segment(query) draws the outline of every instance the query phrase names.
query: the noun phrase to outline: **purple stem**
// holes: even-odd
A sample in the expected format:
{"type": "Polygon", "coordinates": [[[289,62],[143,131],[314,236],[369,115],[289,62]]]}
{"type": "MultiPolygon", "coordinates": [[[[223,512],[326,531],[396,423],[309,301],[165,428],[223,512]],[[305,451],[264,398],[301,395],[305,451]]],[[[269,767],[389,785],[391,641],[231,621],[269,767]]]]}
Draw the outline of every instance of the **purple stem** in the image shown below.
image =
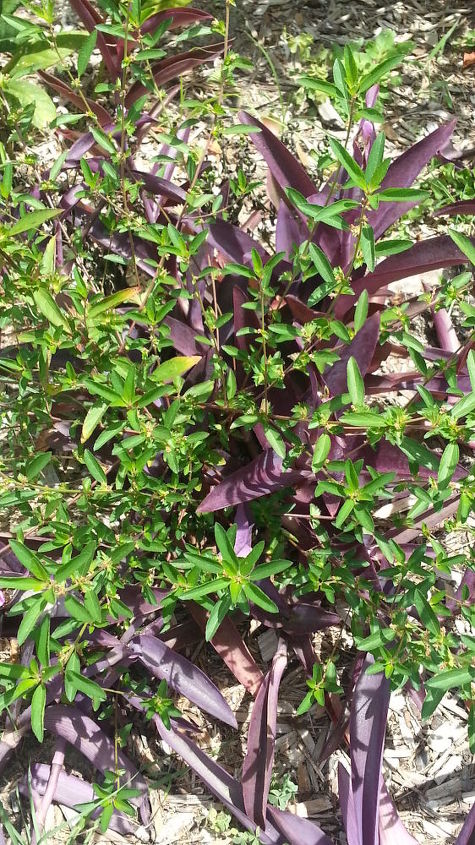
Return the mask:
{"type": "MultiPolygon", "coordinates": [[[[66,746],[66,741],[60,737],[56,745],[56,748],[51,767],[49,779],[38,809],[36,819],[38,832],[41,833],[44,826],[48,810],[54,798],[56,791],[60,774],[63,768],[66,746]]],[[[35,828],[33,826],[31,834],[31,845],[37,845],[35,828]]]]}

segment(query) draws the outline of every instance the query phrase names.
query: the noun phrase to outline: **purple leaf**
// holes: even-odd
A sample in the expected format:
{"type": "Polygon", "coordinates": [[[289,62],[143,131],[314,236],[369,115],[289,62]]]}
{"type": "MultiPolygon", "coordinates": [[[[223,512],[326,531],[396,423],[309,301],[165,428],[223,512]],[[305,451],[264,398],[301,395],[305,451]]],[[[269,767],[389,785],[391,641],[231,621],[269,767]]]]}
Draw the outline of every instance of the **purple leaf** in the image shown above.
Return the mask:
{"type": "Polygon", "coordinates": [[[86,132],[79,137],[70,147],[68,153],[64,166],[66,167],[70,166],[77,167],[81,158],[94,146],[95,140],[91,132],[86,132]]]}
{"type": "Polygon", "coordinates": [[[323,312],[318,312],[311,308],[294,295],[289,293],[285,298],[285,300],[295,320],[299,322],[302,325],[312,321],[318,317],[323,316],[323,312]]]}
{"type": "Polygon", "coordinates": [[[237,226],[222,220],[218,220],[210,225],[207,243],[218,250],[228,261],[245,265],[252,266],[251,252],[254,249],[258,252],[264,263],[268,261],[270,257],[263,247],[248,234],[237,226]]]}
{"type": "MultiPolygon", "coordinates": [[[[209,46],[205,48],[196,48],[188,52],[165,58],[152,66],[152,72],[155,82],[158,87],[162,87],[168,82],[173,79],[177,79],[194,68],[206,62],[214,60],[219,54],[223,52],[223,44],[209,46]]],[[[128,109],[138,99],[143,95],[147,93],[148,89],[138,80],[131,87],[128,92],[125,99],[125,104],[128,109]]]]}
{"type": "Polygon", "coordinates": [[[44,724],[45,729],[64,739],[72,745],[96,767],[103,773],[107,771],[115,771],[117,765],[124,770],[128,776],[127,780],[133,787],[145,793],[147,789],[145,781],[122,751],[115,748],[114,744],[99,726],[88,716],[83,713],[78,707],[70,705],[52,705],[45,707],[44,724]]]}
{"type": "Polygon", "coordinates": [[[135,638],[129,645],[129,649],[155,676],[166,680],[170,687],[186,697],[202,709],[229,725],[237,727],[236,719],[229,706],[217,688],[202,671],[185,657],[174,651],[159,639],[151,636],[142,635],[135,638]]]}
{"type": "Polygon", "coordinates": [[[350,775],[340,762],[338,765],[338,792],[339,802],[348,843],[348,845],[360,845],[359,832],[356,817],[350,775]]]}
{"type": "Polygon", "coordinates": [[[246,557],[252,551],[252,528],[253,526],[250,521],[251,518],[248,506],[247,505],[239,504],[236,510],[236,536],[234,550],[238,557],[246,557]]]}
{"type": "Polygon", "coordinates": [[[475,572],[471,569],[467,569],[464,573],[458,588],[455,593],[454,599],[447,599],[446,603],[448,608],[454,613],[460,612],[460,609],[462,600],[462,596],[464,585],[468,588],[469,593],[467,601],[472,605],[475,601],[475,572]]]}
{"type": "Polygon", "coordinates": [[[297,219],[294,213],[283,200],[281,200],[278,211],[276,225],[276,252],[286,252],[286,258],[289,260],[294,246],[303,243],[308,237],[308,228],[301,219],[297,219]]]}
{"type": "MultiPolygon", "coordinates": [[[[371,273],[351,285],[356,295],[343,295],[336,301],[335,312],[336,319],[340,319],[348,312],[363,290],[367,290],[370,295],[376,293],[381,286],[418,274],[455,265],[468,263],[469,259],[461,252],[449,236],[439,236],[427,240],[415,243],[412,247],[402,253],[388,257],[371,273]]],[[[475,239],[470,240],[475,244],[475,239]]]]}
{"type": "Polygon", "coordinates": [[[458,351],[460,347],[460,343],[458,339],[456,331],[451,318],[445,307],[438,310],[432,309],[432,313],[434,326],[441,348],[449,352],[454,353],[458,351]]]}
{"type": "Polygon", "coordinates": [[[110,76],[114,79],[118,76],[120,68],[120,58],[117,57],[108,46],[105,36],[101,31],[95,29],[97,24],[103,24],[104,20],[88,0],[68,0],[71,6],[88,31],[89,32],[97,31],[97,46],[101,53],[110,76]]]}
{"type": "Polygon", "coordinates": [[[454,844],[455,845],[474,845],[475,841],[475,802],[471,807],[470,811],[454,844]]]}
{"type": "MultiPolygon", "coordinates": [[[[40,70],[38,74],[44,82],[64,99],[71,102],[78,107],[81,112],[84,112],[84,100],[77,94],[63,81],[44,71],[40,70]]],[[[111,117],[107,111],[99,104],[92,100],[86,98],[87,105],[96,116],[99,122],[102,126],[106,126],[112,122],[111,117]]]]}
{"type": "Polygon", "coordinates": [[[316,194],[317,189],[302,166],[282,142],[261,122],[242,110],[239,115],[240,123],[258,127],[260,132],[251,134],[250,139],[267,163],[274,178],[282,192],[286,187],[291,187],[297,190],[306,197],[316,194]]]}
{"type": "MultiPolygon", "coordinates": [[[[222,622],[211,641],[212,645],[236,678],[251,695],[255,696],[260,687],[264,677],[248,648],[229,615],[222,622]]],[[[207,619],[206,611],[197,604],[190,602],[190,612],[204,633],[207,619]]]]}
{"type": "Polygon", "coordinates": [[[340,351],[340,360],[333,364],[323,377],[332,397],[347,391],[347,365],[349,358],[353,356],[357,362],[361,375],[365,376],[370,367],[379,337],[380,317],[378,312],[367,319],[363,326],[356,334],[351,342],[340,351]]]}
{"type": "Polygon", "coordinates": [[[270,670],[260,688],[253,707],[249,727],[247,742],[247,752],[243,763],[242,778],[244,804],[247,814],[260,827],[264,829],[268,794],[270,786],[274,755],[277,715],[278,691],[282,676],[287,664],[287,647],[281,639],[270,670]]]}
{"type": "MultiPolygon", "coordinates": [[[[94,240],[108,250],[130,261],[132,257],[130,240],[127,234],[118,234],[109,232],[103,224],[97,219],[89,228],[89,234],[94,240]]],[[[134,238],[134,248],[137,266],[151,276],[155,276],[156,270],[149,262],[157,260],[156,246],[148,242],[134,238]]]]}
{"type": "Polygon", "coordinates": [[[141,25],[140,30],[142,34],[154,32],[163,21],[169,20],[170,22],[167,28],[171,30],[184,26],[189,26],[190,24],[212,20],[213,16],[207,12],[190,7],[186,8],[179,8],[168,8],[151,16],[141,25]]]}
{"type": "MultiPolygon", "coordinates": [[[[76,776],[60,772],[53,797],[53,801],[70,808],[74,808],[79,804],[91,802],[97,797],[91,785],[76,776]]],[[[50,779],[51,767],[45,764],[34,763],[31,767],[31,788],[40,795],[44,796],[50,779]]],[[[134,833],[135,827],[127,817],[114,811],[110,823],[110,828],[122,834],[129,834],[134,833]]],[[[29,786],[25,778],[19,785],[19,792],[25,795],[29,795],[29,786]]]]}
{"type": "MultiPolygon", "coordinates": [[[[255,826],[245,813],[241,784],[234,778],[219,764],[210,758],[194,743],[184,735],[172,729],[168,730],[158,717],[154,717],[153,721],[161,737],[192,769],[201,779],[207,787],[229,810],[247,830],[255,831],[255,826]]],[[[268,823],[265,830],[261,836],[261,842],[265,845],[283,845],[284,840],[274,826],[268,823]]]]}
{"type": "Polygon", "coordinates": [[[316,658],[315,649],[314,649],[311,636],[309,634],[305,635],[290,635],[288,639],[291,646],[296,656],[299,660],[307,674],[311,677],[316,658]]]}
{"type": "Polygon", "coordinates": [[[283,811],[276,807],[272,806],[268,806],[267,813],[267,818],[272,820],[273,824],[282,832],[285,842],[289,845],[332,845],[332,841],[329,838],[317,825],[305,818],[303,818],[287,811],[283,811]]]}
{"type": "Polygon", "coordinates": [[[288,619],[281,619],[282,627],[287,633],[294,634],[299,634],[312,633],[333,626],[341,624],[341,619],[337,614],[323,609],[319,606],[302,602],[298,602],[292,609],[288,619]]]}
{"type": "Polygon", "coordinates": [[[162,195],[180,205],[186,201],[186,192],[180,187],[175,185],[167,179],[162,178],[150,173],[133,169],[130,172],[134,179],[142,183],[148,192],[157,195],[162,195]]]}
{"type": "MultiPolygon", "coordinates": [[[[381,185],[381,191],[392,187],[401,188],[410,188],[421,171],[447,144],[453,132],[455,125],[455,120],[440,127],[425,138],[411,147],[392,162],[381,185]]],[[[368,224],[373,227],[375,238],[379,239],[386,230],[409,210],[417,204],[413,202],[401,203],[389,203],[383,202],[378,209],[368,214],[368,224]]]]}
{"type": "Polygon", "coordinates": [[[381,790],[379,810],[379,845],[406,845],[418,845],[417,840],[409,834],[402,822],[385,784],[383,778],[381,781],[381,790]]]}
{"type": "Polygon", "coordinates": [[[434,216],[449,215],[475,215],[475,200],[461,200],[446,206],[434,212],[433,211],[434,216]]]}
{"type": "Polygon", "coordinates": [[[195,339],[197,332],[185,323],[170,316],[167,316],[164,321],[170,330],[170,340],[172,341],[174,349],[182,355],[188,356],[201,355],[198,343],[195,339]]]}
{"type": "Polygon", "coordinates": [[[130,585],[119,591],[119,597],[121,601],[129,607],[135,617],[159,612],[161,600],[167,596],[168,591],[154,588],[152,591],[155,597],[157,603],[154,605],[144,599],[140,586],[130,585]]]}
{"type": "Polygon", "coordinates": [[[378,825],[381,769],[390,692],[389,680],[381,673],[368,676],[366,668],[375,661],[368,655],[354,690],[351,708],[350,721],[351,788],[353,796],[354,809],[359,845],[378,845],[378,825]]]}
{"type": "Polygon", "coordinates": [[[247,465],[233,473],[213,488],[197,508],[197,513],[207,513],[247,502],[292,485],[302,480],[302,472],[295,470],[282,470],[282,458],[277,456],[273,449],[268,449],[247,465]]]}

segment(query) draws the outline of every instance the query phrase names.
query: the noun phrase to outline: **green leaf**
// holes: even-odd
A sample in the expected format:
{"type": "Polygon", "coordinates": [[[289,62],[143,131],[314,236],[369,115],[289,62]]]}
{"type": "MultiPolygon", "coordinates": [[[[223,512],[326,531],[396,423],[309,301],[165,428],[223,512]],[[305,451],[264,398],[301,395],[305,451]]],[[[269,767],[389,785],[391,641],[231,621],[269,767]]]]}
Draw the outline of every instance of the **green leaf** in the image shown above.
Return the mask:
{"type": "Polygon", "coordinates": [[[271,613],[278,613],[278,606],[266,595],[262,589],[252,582],[246,582],[243,586],[246,597],[252,602],[264,610],[271,613]]]}
{"type": "Polygon", "coordinates": [[[224,128],[222,132],[223,136],[244,135],[254,134],[262,132],[260,128],[256,126],[252,126],[245,124],[235,124],[235,125],[224,128]]]}
{"type": "Polygon", "coordinates": [[[87,319],[93,321],[104,312],[111,311],[125,302],[136,300],[139,292],[138,287],[131,287],[123,290],[120,290],[111,295],[104,298],[90,306],[87,313],[87,319]]]}
{"type": "Polygon", "coordinates": [[[340,59],[336,58],[334,62],[333,67],[333,77],[335,85],[341,96],[348,100],[348,91],[346,82],[346,78],[345,69],[343,64],[340,59]]]}
{"type": "Polygon", "coordinates": [[[68,677],[77,690],[83,693],[93,700],[95,709],[101,701],[105,701],[107,698],[107,694],[97,683],[86,676],[78,672],[72,670],[68,670],[68,677]]]}
{"type": "Polygon", "coordinates": [[[17,640],[19,645],[22,645],[27,639],[37,623],[38,618],[41,614],[46,606],[47,602],[44,596],[39,596],[24,614],[17,633],[17,640]]]}
{"type": "Polygon", "coordinates": [[[332,99],[340,96],[339,92],[336,85],[322,79],[314,78],[307,76],[297,77],[296,84],[310,91],[316,91],[325,95],[332,99]]]}
{"type": "Polygon", "coordinates": [[[413,246],[413,241],[406,239],[396,239],[392,240],[382,241],[376,244],[375,249],[376,256],[389,256],[394,254],[398,254],[408,249],[413,246]]]}
{"type": "Polygon", "coordinates": [[[471,682],[475,677],[475,667],[471,668],[460,668],[445,670],[433,676],[426,681],[426,686],[432,689],[436,689],[445,691],[454,688],[459,688],[471,682]]]}
{"type": "Polygon", "coordinates": [[[47,290],[43,288],[40,288],[33,292],[33,298],[39,310],[53,326],[62,326],[69,333],[70,330],[67,321],[61,312],[55,301],[47,290]]]}
{"type": "Polygon", "coordinates": [[[380,132],[375,139],[371,147],[365,172],[365,177],[368,183],[373,187],[373,178],[383,160],[385,141],[385,136],[383,132],[380,132]]]}
{"type": "Polygon", "coordinates": [[[219,578],[204,584],[187,590],[181,594],[180,598],[184,600],[197,600],[206,595],[220,590],[229,586],[229,579],[225,578],[219,578]]]}
{"type": "Polygon", "coordinates": [[[82,44],[77,55],[77,73],[79,78],[82,76],[86,69],[93,51],[96,45],[97,35],[97,31],[93,30],[82,44]]]}
{"type": "Polygon", "coordinates": [[[49,666],[50,660],[50,617],[46,614],[39,628],[36,651],[39,661],[43,667],[49,666]]]}
{"type": "Polygon", "coordinates": [[[414,589],[414,602],[422,622],[426,629],[434,636],[438,636],[440,632],[440,626],[436,615],[426,597],[419,589],[414,589]]]}
{"type": "Polygon", "coordinates": [[[52,456],[52,452],[48,452],[44,453],[40,452],[33,458],[28,461],[26,467],[25,471],[27,478],[31,481],[35,479],[49,463],[52,456]]]}
{"type": "Polygon", "coordinates": [[[267,425],[263,425],[265,436],[268,442],[277,455],[283,459],[285,458],[286,454],[286,448],[285,443],[279,432],[275,429],[267,425]]]}
{"type": "Polygon", "coordinates": [[[347,380],[348,390],[352,404],[356,407],[363,405],[365,396],[364,383],[356,360],[352,355],[347,362],[347,380]]]}
{"type": "Polygon", "coordinates": [[[469,749],[472,755],[475,755],[475,702],[472,701],[469,712],[468,721],[468,729],[469,749]]]}
{"type": "Polygon", "coordinates": [[[330,137],[329,142],[330,147],[334,155],[339,162],[345,169],[355,185],[359,187],[364,191],[366,187],[366,180],[365,175],[362,170],[352,157],[346,150],[339,141],[334,138],[330,137]]]}
{"type": "Polygon", "coordinates": [[[109,407],[107,403],[100,402],[90,407],[84,420],[81,432],[81,444],[88,440],[103,417],[109,407]]]}
{"type": "Polygon", "coordinates": [[[66,609],[71,616],[78,621],[84,623],[91,623],[94,621],[91,616],[91,615],[84,606],[72,595],[67,595],[64,602],[66,609]]]}
{"type": "Polygon", "coordinates": [[[316,443],[315,443],[312,460],[312,471],[317,472],[324,464],[329,454],[331,447],[331,439],[328,433],[324,432],[318,439],[316,443]]]}
{"type": "Polygon", "coordinates": [[[387,628],[383,628],[362,639],[357,641],[357,649],[363,651],[372,651],[385,645],[385,644],[394,640],[396,633],[393,629],[387,628]]]}
{"type": "Polygon", "coordinates": [[[333,270],[327,257],[319,247],[312,243],[309,243],[309,252],[315,267],[317,271],[324,281],[333,287],[335,284],[335,279],[333,270]]]}
{"type": "Polygon", "coordinates": [[[42,743],[44,736],[44,715],[46,703],[46,688],[43,684],[39,684],[36,688],[33,694],[31,702],[31,722],[32,730],[39,742],[42,743]]]}
{"type": "Polygon", "coordinates": [[[422,190],[407,188],[388,188],[375,194],[379,200],[385,202],[412,202],[416,203],[424,201],[430,197],[430,193],[422,190]]]}
{"type": "Polygon", "coordinates": [[[471,349],[468,354],[466,363],[467,365],[470,381],[472,389],[475,393],[475,354],[473,349],[471,349]]]}
{"type": "Polygon", "coordinates": [[[361,231],[360,247],[362,251],[363,259],[370,272],[374,271],[375,265],[375,249],[374,232],[371,226],[364,226],[361,231]]]}
{"type": "Polygon", "coordinates": [[[359,298],[355,309],[354,322],[354,329],[355,333],[359,331],[363,326],[366,320],[368,313],[369,301],[368,292],[365,288],[362,292],[359,298]]]}
{"type": "Polygon", "coordinates": [[[414,440],[406,436],[403,436],[399,445],[399,447],[409,459],[415,463],[426,467],[434,471],[438,471],[439,463],[436,456],[422,443],[414,440]]]}
{"type": "Polygon", "coordinates": [[[253,581],[262,580],[271,577],[284,571],[293,565],[291,560],[272,560],[258,566],[251,572],[250,579],[253,581]]]}
{"type": "Polygon", "coordinates": [[[358,87],[359,93],[363,94],[374,85],[378,83],[394,68],[401,63],[404,57],[404,53],[399,53],[389,57],[378,64],[361,78],[358,87]]]}
{"type": "Polygon", "coordinates": [[[175,380],[197,364],[201,360],[201,356],[177,356],[159,365],[154,372],[154,376],[159,382],[164,383],[175,380]]]}
{"type": "Polygon", "coordinates": [[[56,117],[56,108],[53,101],[48,94],[41,86],[26,79],[16,80],[11,79],[3,85],[3,89],[6,95],[11,95],[23,108],[34,104],[33,123],[38,129],[43,129],[49,125],[56,117]]]}
{"type": "Polygon", "coordinates": [[[49,577],[48,572],[36,554],[35,554],[22,543],[11,539],[9,544],[11,549],[20,562],[34,577],[43,582],[49,582],[49,577]]]}
{"type": "Polygon", "coordinates": [[[386,420],[382,417],[370,412],[361,413],[351,412],[345,412],[340,418],[341,422],[358,427],[368,428],[369,429],[386,428],[387,424],[386,420]]]}
{"type": "Polygon", "coordinates": [[[6,678],[12,680],[18,680],[22,678],[29,678],[29,671],[28,667],[16,663],[12,663],[0,662],[0,678],[6,678]]]}
{"type": "Polygon", "coordinates": [[[16,590],[33,590],[37,592],[43,590],[45,587],[45,582],[32,578],[20,576],[14,576],[10,577],[4,576],[0,576],[0,588],[16,590]]]}
{"type": "Polygon", "coordinates": [[[36,230],[45,222],[57,216],[62,213],[62,209],[41,209],[24,215],[17,223],[13,224],[10,228],[3,230],[3,235],[11,236],[15,236],[24,232],[32,230],[36,230]]]}
{"type": "Polygon", "coordinates": [[[96,543],[92,541],[87,543],[80,553],[66,562],[60,565],[54,574],[55,581],[60,584],[74,575],[80,577],[86,575],[95,553],[96,549],[96,543]]]}
{"type": "Polygon", "coordinates": [[[111,137],[109,137],[106,133],[95,126],[91,126],[90,129],[95,141],[107,152],[111,154],[117,153],[117,148],[114,143],[111,137]]]}
{"type": "Polygon", "coordinates": [[[98,483],[107,484],[107,478],[105,473],[101,466],[93,454],[86,448],[84,451],[84,461],[91,475],[98,483]]]}
{"type": "Polygon", "coordinates": [[[421,712],[421,717],[425,720],[431,716],[445,695],[445,690],[440,690],[426,685],[426,693],[421,712]]]}
{"type": "Polygon", "coordinates": [[[341,528],[344,524],[352,512],[354,508],[354,501],[351,499],[346,499],[341,506],[335,519],[334,523],[337,528],[341,528]]]}
{"type": "Polygon", "coordinates": [[[215,603],[209,615],[206,626],[205,633],[205,638],[208,643],[213,638],[222,622],[228,613],[231,606],[231,600],[229,595],[225,595],[215,603]]]}
{"type": "Polygon", "coordinates": [[[450,414],[454,419],[458,419],[471,413],[475,408],[475,391],[471,391],[473,392],[465,396],[456,403],[451,410],[450,414]]]}
{"type": "Polygon", "coordinates": [[[310,690],[305,696],[298,708],[296,712],[296,716],[300,716],[306,713],[312,706],[315,700],[313,690],[310,690]]]}
{"type": "Polygon", "coordinates": [[[102,620],[102,612],[99,600],[93,587],[84,593],[84,604],[86,609],[90,614],[94,622],[100,624],[102,620]]]}
{"type": "MultiPolygon", "coordinates": [[[[9,73],[16,78],[29,75],[39,70],[44,70],[59,64],[68,56],[80,50],[88,35],[82,32],[66,32],[57,34],[55,47],[51,47],[42,39],[23,46],[18,56],[14,56],[8,66],[9,73]]],[[[21,79],[22,83],[26,80],[21,79]]]]}
{"type": "Polygon", "coordinates": [[[215,539],[218,548],[224,560],[234,562],[238,561],[235,551],[227,532],[217,521],[214,526],[215,539]]]}
{"type": "Polygon", "coordinates": [[[465,256],[469,259],[471,263],[475,265],[475,246],[472,241],[465,235],[461,233],[454,230],[449,230],[449,234],[451,238],[465,256]]]}
{"type": "Polygon", "coordinates": [[[450,481],[453,475],[459,460],[459,446],[455,443],[448,443],[441,457],[438,473],[438,484],[440,488],[446,487],[450,481]]]}

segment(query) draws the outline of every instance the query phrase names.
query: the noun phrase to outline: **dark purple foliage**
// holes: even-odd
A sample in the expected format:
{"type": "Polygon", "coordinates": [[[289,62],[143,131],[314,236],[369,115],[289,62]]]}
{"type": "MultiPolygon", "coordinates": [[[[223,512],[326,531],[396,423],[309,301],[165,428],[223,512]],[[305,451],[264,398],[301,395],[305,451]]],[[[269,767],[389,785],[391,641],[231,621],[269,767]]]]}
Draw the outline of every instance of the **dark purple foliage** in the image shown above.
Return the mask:
{"type": "Polygon", "coordinates": [[[287,664],[287,649],[285,643],[281,641],[273,660],[271,668],[260,688],[255,700],[248,731],[247,750],[243,765],[242,777],[244,805],[248,816],[261,828],[265,828],[266,807],[273,765],[279,684],[287,664]]]}
{"type": "Polygon", "coordinates": [[[166,680],[169,686],[187,697],[201,708],[233,727],[237,727],[236,719],[226,702],[215,686],[202,671],[187,659],[164,644],[160,639],[150,636],[139,636],[128,645],[129,649],[146,667],[155,676],[166,680]]]}

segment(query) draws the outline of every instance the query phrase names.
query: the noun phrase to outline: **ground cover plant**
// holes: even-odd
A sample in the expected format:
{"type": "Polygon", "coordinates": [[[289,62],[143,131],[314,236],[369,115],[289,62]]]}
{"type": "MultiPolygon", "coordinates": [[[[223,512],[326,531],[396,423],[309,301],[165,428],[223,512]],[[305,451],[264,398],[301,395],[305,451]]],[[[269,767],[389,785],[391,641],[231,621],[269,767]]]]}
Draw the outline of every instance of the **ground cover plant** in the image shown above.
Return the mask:
{"type": "MultiPolygon", "coordinates": [[[[469,232],[475,199],[465,194],[433,212],[447,220],[446,235],[412,241],[409,211],[433,199],[429,164],[445,162],[455,123],[444,124],[394,159],[387,155],[380,91],[410,48],[393,49],[380,61],[357,61],[349,46],[335,59],[329,79],[304,75],[300,87],[329,97],[347,124],[344,143],[331,136],[319,170],[309,173],[261,119],[232,107],[236,80],[248,66],[233,50],[229,1],[221,23],[204,10],[150,3],[72,2],[78,30],[57,34],[54,4],[12,4],[3,11],[1,193],[2,341],[0,360],[2,406],[0,586],[4,629],[15,632],[22,659],[0,663],[1,706],[6,726],[0,749],[2,768],[30,729],[41,744],[47,731],[56,741],[52,764],[34,764],[21,787],[33,797],[33,839],[39,839],[50,801],[80,808],[80,826],[130,833],[150,819],[146,779],[125,747],[135,724],[150,724],[258,842],[328,844],[332,840],[316,825],[269,802],[280,682],[291,659],[299,660],[309,688],[296,716],[320,703],[334,722],[327,750],[348,745],[352,769],[339,771],[340,808],[349,845],[413,842],[397,815],[380,773],[390,690],[410,689],[427,719],[450,689],[467,709],[471,748],[475,742],[473,602],[475,574],[468,546],[449,554],[443,535],[471,533],[475,392],[473,277],[475,242],[469,232]],[[197,727],[177,706],[179,695],[233,730],[236,716],[211,678],[182,653],[204,638],[255,701],[239,780],[201,749],[197,727]],[[252,202],[260,186],[246,170],[244,151],[250,148],[264,161],[273,246],[259,238],[252,202]],[[278,633],[278,648],[265,675],[246,644],[251,620],[278,633]],[[439,282],[411,299],[394,300],[389,284],[434,270],[440,271],[439,282]],[[63,765],[68,744],[89,760],[97,773],[92,785],[68,773],[63,765]],[[59,155],[46,165],[34,154],[33,137],[45,127],[54,130],[59,155]],[[243,160],[237,179],[217,178],[214,163],[229,143],[243,160]],[[313,636],[328,629],[339,633],[329,659],[317,659],[313,636]],[[338,641],[344,629],[353,640],[348,662],[338,641]],[[431,343],[417,335],[417,318],[429,325],[431,343]],[[394,235],[403,218],[407,238],[394,235]]],[[[472,841],[475,817],[472,810],[458,838],[458,845],[472,841]]]]}

